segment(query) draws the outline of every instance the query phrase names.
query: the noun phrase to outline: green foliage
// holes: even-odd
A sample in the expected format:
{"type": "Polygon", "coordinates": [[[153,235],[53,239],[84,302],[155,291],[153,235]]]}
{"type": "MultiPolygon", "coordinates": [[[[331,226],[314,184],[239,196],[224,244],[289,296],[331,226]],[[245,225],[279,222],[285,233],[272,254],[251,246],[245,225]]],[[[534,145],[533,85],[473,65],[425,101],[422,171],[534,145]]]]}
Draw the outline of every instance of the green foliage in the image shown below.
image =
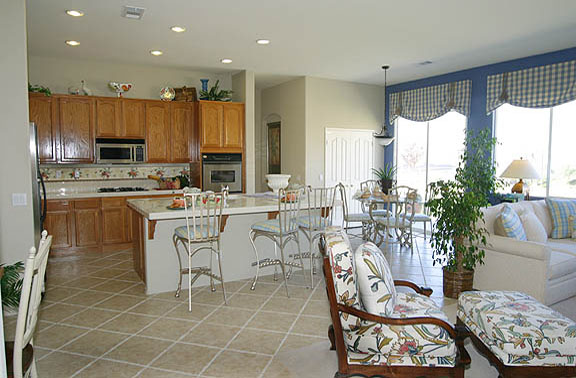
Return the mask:
{"type": "Polygon", "coordinates": [[[467,133],[465,141],[464,151],[461,156],[454,180],[432,182],[429,187],[430,198],[426,204],[431,216],[435,218],[435,225],[431,237],[431,243],[433,250],[434,263],[445,264],[450,271],[472,270],[478,264],[482,264],[485,253],[479,246],[485,246],[487,230],[483,227],[477,227],[479,222],[482,218],[481,208],[490,205],[488,198],[501,184],[501,180],[495,177],[495,168],[490,157],[492,149],[496,143],[489,129],[485,129],[474,135],[467,133]]]}
{"type": "Polygon", "coordinates": [[[383,168],[378,169],[372,168],[373,175],[374,174],[378,179],[383,180],[394,180],[394,178],[396,174],[396,169],[397,169],[394,165],[390,164],[388,164],[383,168]]]}
{"type": "Polygon", "coordinates": [[[0,268],[4,269],[4,273],[0,281],[0,286],[2,298],[2,304],[11,308],[18,308],[19,304],[23,281],[20,274],[24,271],[24,266],[23,262],[18,262],[12,265],[0,264],[0,268]]]}
{"type": "Polygon", "coordinates": [[[227,102],[231,101],[231,96],[233,92],[232,90],[219,90],[219,80],[217,80],[215,85],[207,91],[201,90],[200,93],[200,100],[218,101],[222,101],[227,102]]]}
{"type": "Polygon", "coordinates": [[[51,96],[51,90],[47,87],[42,86],[38,85],[31,85],[29,82],[28,87],[29,92],[34,93],[44,93],[46,97],[47,96],[51,96]]]}

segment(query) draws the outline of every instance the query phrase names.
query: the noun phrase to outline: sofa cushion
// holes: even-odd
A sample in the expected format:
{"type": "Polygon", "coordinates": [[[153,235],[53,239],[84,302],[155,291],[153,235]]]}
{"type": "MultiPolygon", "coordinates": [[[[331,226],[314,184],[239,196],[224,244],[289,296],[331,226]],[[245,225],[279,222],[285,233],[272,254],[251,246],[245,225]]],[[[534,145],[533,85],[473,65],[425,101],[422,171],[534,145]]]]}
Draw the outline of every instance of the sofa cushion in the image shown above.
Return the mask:
{"type": "Polygon", "coordinates": [[[458,301],[458,318],[462,320],[505,365],[524,365],[529,364],[533,366],[552,365],[576,365],[576,323],[537,301],[533,298],[525,294],[517,292],[495,291],[462,292],[458,301]]]}
{"type": "Polygon", "coordinates": [[[353,254],[349,240],[346,234],[341,227],[327,227],[325,234],[326,246],[331,265],[335,291],[338,303],[357,308],[362,310],[358,297],[358,290],[354,272],[354,261],[353,254]]]}
{"type": "Polygon", "coordinates": [[[576,200],[547,198],[546,201],[553,223],[553,229],[550,237],[555,239],[570,238],[572,234],[573,227],[569,220],[569,216],[576,216],[576,200]]]}
{"type": "Polygon", "coordinates": [[[551,249],[548,274],[549,280],[557,279],[576,272],[576,243],[570,239],[549,239],[546,245],[551,249]]]}
{"type": "Polygon", "coordinates": [[[534,212],[530,211],[526,211],[520,215],[520,219],[522,223],[528,241],[538,242],[543,243],[547,241],[548,237],[546,231],[544,227],[537,217],[534,212]]]}
{"type": "Polygon", "coordinates": [[[509,206],[506,203],[502,208],[501,212],[499,217],[506,236],[519,240],[527,240],[525,232],[520,219],[517,213],[509,206]]]}
{"type": "Polygon", "coordinates": [[[382,251],[374,243],[368,242],[359,246],[355,253],[356,278],[358,282],[362,304],[366,311],[381,316],[389,316],[393,313],[396,302],[396,291],[388,263],[382,251]]]}
{"type": "Polygon", "coordinates": [[[553,228],[552,220],[545,200],[539,200],[537,201],[528,201],[531,205],[536,215],[544,227],[549,238],[553,228]]]}
{"type": "MultiPolygon", "coordinates": [[[[409,326],[389,326],[382,324],[364,321],[357,318],[357,326],[345,335],[349,345],[348,354],[349,363],[360,364],[376,364],[422,366],[438,365],[447,366],[454,366],[456,354],[456,347],[454,342],[443,328],[429,324],[409,326]]],[[[395,318],[416,317],[434,317],[448,322],[447,317],[432,299],[413,293],[398,293],[397,295],[397,302],[391,317],[395,318]]]]}

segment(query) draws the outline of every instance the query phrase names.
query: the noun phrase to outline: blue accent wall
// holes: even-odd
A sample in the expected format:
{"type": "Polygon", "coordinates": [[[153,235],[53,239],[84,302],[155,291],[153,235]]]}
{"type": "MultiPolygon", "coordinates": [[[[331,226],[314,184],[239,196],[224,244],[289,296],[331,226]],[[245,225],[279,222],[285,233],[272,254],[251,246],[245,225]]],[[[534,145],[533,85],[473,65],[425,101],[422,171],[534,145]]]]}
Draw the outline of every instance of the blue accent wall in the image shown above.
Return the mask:
{"type": "MultiPolygon", "coordinates": [[[[468,119],[468,131],[476,131],[488,127],[492,127],[493,119],[492,114],[486,115],[486,102],[487,76],[500,73],[572,60],[576,60],[576,47],[572,48],[503,62],[450,73],[388,86],[385,101],[386,117],[386,121],[389,125],[389,95],[393,93],[456,81],[465,80],[472,80],[472,86],[470,116],[468,119]]],[[[394,142],[385,149],[385,163],[389,163],[394,161],[394,142]]],[[[393,125],[388,127],[393,131],[393,125]]]]}

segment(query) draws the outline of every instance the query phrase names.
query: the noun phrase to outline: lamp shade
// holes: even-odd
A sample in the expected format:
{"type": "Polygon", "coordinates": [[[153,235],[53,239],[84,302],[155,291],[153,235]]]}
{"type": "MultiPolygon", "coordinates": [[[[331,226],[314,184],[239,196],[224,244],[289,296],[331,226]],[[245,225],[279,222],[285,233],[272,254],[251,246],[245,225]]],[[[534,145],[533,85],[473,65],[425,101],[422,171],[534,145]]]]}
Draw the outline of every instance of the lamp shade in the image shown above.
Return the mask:
{"type": "Polygon", "coordinates": [[[539,179],[540,175],[533,166],[528,160],[518,159],[520,160],[513,160],[500,176],[506,178],[531,179],[539,179]]]}

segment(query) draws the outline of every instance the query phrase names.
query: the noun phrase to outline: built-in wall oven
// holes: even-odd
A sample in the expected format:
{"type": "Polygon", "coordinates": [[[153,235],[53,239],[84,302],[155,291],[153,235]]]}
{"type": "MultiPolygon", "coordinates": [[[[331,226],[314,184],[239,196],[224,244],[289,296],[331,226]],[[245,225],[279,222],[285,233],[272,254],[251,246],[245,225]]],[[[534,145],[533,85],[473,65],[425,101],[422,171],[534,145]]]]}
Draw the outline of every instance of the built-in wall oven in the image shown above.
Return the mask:
{"type": "Polygon", "coordinates": [[[202,159],[202,185],[204,191],[209,190],[217,192],[221,190],[223,186],[228,186],[230,193],[237,193],[242,192],[242,154],[203,154],[202,159]]]}
{"type": "Polygon", "coordinates": [[[146,160],[146,147],[145,140],[141,139],[118,139],[96,138],[96,162],[103,164],[121,164],[144,163],[146,160]]]}

